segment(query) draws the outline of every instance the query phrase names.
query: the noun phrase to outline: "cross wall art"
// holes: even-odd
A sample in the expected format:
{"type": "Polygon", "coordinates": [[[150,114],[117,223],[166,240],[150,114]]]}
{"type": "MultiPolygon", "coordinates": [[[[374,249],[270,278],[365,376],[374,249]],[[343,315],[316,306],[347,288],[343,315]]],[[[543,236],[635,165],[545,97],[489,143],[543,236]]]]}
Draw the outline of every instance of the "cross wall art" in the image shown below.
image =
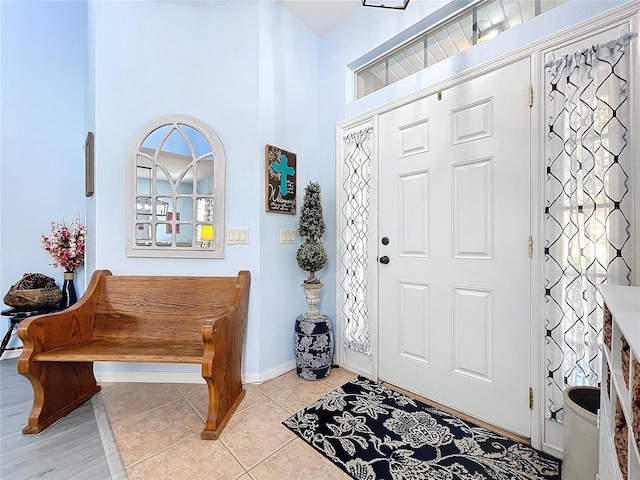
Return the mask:
{"type": "Polygon", "coordinates": [[[266,145],[266,203],[265,208],[267,212],[290,214],[296,215],[296,154],[270,145],[266,145]]]}

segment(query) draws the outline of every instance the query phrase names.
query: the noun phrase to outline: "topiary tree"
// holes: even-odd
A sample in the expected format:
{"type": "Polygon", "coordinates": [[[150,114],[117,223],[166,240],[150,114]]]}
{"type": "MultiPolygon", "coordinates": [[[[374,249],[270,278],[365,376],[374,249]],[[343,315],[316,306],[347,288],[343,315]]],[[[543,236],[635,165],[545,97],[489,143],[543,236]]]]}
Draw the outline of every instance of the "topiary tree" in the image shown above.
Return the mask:
{"type": "Polygon", "coordinates": [[[320,283],[319,279],[315,277],[315,272],[324,267],[327,261],[327,254],[323,245],[319,240],[325,231],[325,225],[321,200],[321,191],[319,183],[310,181],[305,190],[298,231],[301,236],[306,238],[305,242],[299,247],[296,257],[299,267],[309,273],[309,277],[303,283],[320,283]]]}

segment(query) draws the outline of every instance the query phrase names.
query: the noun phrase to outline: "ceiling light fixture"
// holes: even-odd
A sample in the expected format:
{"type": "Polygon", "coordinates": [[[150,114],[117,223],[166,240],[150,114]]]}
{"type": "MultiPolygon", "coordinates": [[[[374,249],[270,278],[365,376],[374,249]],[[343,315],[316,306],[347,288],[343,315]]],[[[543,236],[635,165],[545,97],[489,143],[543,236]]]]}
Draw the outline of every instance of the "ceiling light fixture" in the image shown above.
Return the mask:
{"type": "Polygon", "coordinates": [[[410,0],[362,0],[363,6],[384,8],[399,9],[405,10],[410,0]]]}
{"type": "Polygon", "coordinates": [[[475,30],[477,31],[477,44],[495,37],[504,30],[506,30],[504,22],[500,22],[493,24],[489,20],[483,19],[477,22],[475,30]]]}

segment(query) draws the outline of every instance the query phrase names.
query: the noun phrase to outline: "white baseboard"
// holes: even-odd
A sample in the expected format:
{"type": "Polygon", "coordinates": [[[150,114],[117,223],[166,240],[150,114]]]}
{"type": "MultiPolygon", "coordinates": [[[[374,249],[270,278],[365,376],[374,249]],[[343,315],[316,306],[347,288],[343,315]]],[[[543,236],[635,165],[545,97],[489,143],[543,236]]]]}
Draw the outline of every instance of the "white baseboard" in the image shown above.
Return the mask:
{"type": "Polygon", "coordinates": [[[563,456],[563,447],[564,425],[558,422],[544,418],[544,437],[542,443],[542,451],[562,460],[563,456]]]}
{"type": "Polygon", "coordinates": [[[11,348],[11,350],[5,350],[0,358],[0,360],[12,358],[19,357],[22,352],[21,348],[22,344],[21,340],[17,336],[17,330],[14,328],[11,332],[10,340],[6,346],[7,348],[11,348]]]}
{"type": "MultiPolygon", "coordinates": [[[[186,383],[205,384],[204,380],[199,372],[154,371],[138,370],[134,370],[136,366],[144,364],[130,364],[134,369],[128,370],[109,371],[105,370],[95,371],[96,380],[100,383],[186,383]]],[[[295,368],[295,361],[291,360],[265,372],[260,373],[242,372],[242,379],[243,383],[261,383],[281,375],[295,368]]]]}
{"type": "Polygon", "coordinates": [[[12,358],[15,358],[20,356],[22,352],[22,348],[17,350],[7,350],[3,353],[1,358],[0,359],[1,360],[12,358]]]}
{"type": "Polygon", "coordinates": [[[245,373],[242,374],[242,378],[244,383],[252,383],[259,384],[284,374],[296,368],[295,360],[291,360],[264,372],[255,374],[245,373]]]}
{"type": "Polygon", "coordinates": [[[197,383],[204,384],[205,382],[200,373],[186,372],[141,371],[95,371],[95,376],[98,383],[197,383]]]}
{"type": "Polygon", "coordinates": [[[562,459],[563,457],[563,450],[555,446],[549,444],[543,443],[542,446],[542,451],[551,455],[555,457],[555,458],[562,459]]]}
{"type": "MultiPolygon", "coordinates": [[[[114,370],[98,369],[94,369],[94,373],[98,383],[189,383],[204,384],[205,382],[200,373],[196,371],[191,372],[171,371],[151,371],[138,367],[146,364],[136,364],[132,363],[126,365],[132,369],[125,370],[123,369],[114,370]]],[[[254,372],[242,372],[242,378],[243,383],[259,384],[279,376],[288,372],[296,367],[295,360],[291,360],[264,372],[252,373],[254,372]]],[[[6,359],[19,357],[23,350],[9,350],[4,352],[1,358],[2,360],[6,359]]]]}
{"type": "Polygon", "coordinates": [[[374,381],[378,380],[373,376],[373,375],[371,371],[366,369],[363,369],[356,365],[347,363],[346,362],[341,365],[340,366],[345,369],[364,377],[374,381]]]}

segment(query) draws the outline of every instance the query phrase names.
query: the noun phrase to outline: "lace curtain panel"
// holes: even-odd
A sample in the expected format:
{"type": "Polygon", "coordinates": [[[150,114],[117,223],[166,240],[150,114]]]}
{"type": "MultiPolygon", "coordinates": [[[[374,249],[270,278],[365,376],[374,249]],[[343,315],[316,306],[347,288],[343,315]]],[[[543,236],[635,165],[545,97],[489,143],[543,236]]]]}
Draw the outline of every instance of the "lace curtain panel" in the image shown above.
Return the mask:
{"type": "Polygon", "coordinates": [[[373,131],[372,122],[368,124],[347,132],[342,139],[344,156],[341,175],[340,262],[340,279],[341,311],[344,329],[344,347],[371,356],[370,321],[368,306],[368,251],[371,173],[372,135],[373,131]]]}
{"type": "Polygon", "coordinates": [[[597,290],[599,284],[630,285],[633,249],[631,233],[632,201],[630,189],[629,107],[629,43],[631,34],[617,40],[568,55],[547,65],[545,110],[548,126],[545,154],[547,163],[545,193],[545,308],[547,389],[546,418],[562,422],[563,418],[563,391],[567,386],[582,385],[599,386],[601,358],[598,345],[602,332],[602,300],[597,290]]]}

